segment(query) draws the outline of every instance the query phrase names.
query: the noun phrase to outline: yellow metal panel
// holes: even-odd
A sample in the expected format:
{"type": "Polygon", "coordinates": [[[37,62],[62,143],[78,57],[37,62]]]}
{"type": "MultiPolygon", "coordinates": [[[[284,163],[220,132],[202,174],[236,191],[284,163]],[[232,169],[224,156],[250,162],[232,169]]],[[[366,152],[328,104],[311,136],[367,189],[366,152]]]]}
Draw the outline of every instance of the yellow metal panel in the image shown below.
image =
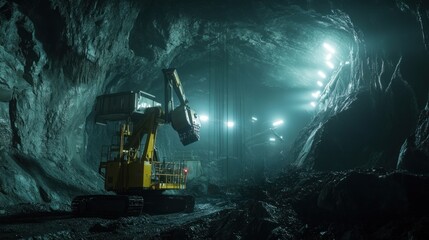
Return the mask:
{"type": "Polygon", "coordinates": [[[117,190],[120,186],[118,185],[120,185],[118,181],[119,179],[120,168],[121,166],[120,162],[116,161],[106,162],[105,186],[105,189],[109,191],[113,190],[117,190]]]}
{"type": "Polygon", "coordinates": [[[127,163],[128,173],[128,180],[127,189],[132,188],[142,188],[143,186],[143,164],[140,162],[135,161],[137,162],[132,162],[128,164],[127,163]]]}
{"type": "Polygon", "coordinates": [[[146,155],[145,156],[146,159],[143,160],[147,161],[153,161],[154,159],[153,160],[155,146],[155,142],[156,138],[155,137],[155,133],[152,132],[148,134],[146,142],[145,151],[146,155]]]}
{"type": "Polygon", "coordinates": [[[145,188],[149,188],[151,185],[151,178],[152,164],[148,161],[144,161],[143,178],[143,187],[145,188]]]}

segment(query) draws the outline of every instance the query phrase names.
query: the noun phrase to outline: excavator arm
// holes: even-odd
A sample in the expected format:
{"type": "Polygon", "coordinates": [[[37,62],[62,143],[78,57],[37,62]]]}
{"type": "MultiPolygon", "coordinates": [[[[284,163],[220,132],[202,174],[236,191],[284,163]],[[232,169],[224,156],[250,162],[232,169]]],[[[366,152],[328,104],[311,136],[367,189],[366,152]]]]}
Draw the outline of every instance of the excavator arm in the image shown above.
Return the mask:
{"type": "Polygon", "coordinates": [[[197,141],[200,139],[199,132],[201,125],[199,117],[188,105],[188,100],[187,100],[179,77],[175,68],[171,68],[169,69],[163,69],[163,71],[165,82],[165,119],[166,123],[171,123],[172,127],[178,132],[180,139],[183,145],[187,145],[197,141]],[[177,107],[174,107],[173,94],[172,96],[173,89],[181,104],[177,107]]]}
{"type": "MultiPolygon", "coordinates": [[[[160,107],[152,107],[147,109],[143,115],[133,119],[133,130],[127,138],[126,149],[134,149],[137,153],[141,145],[141,141],[144,135],[147,135],[143,153],[141,156],[141,161],[148,161],[152,162],[155,158],[155,148],[156,134],[162,114],[162,111],[160,107]]],[[[136,158],[137,156],[133,157],[136,158]]]]}
{"type": "MultiPolygon", "coordinates": [[[[146,114],[149,109],[154,107],[158,107],[161,105],[153,100],[154,96],[143,92],[132,92],[108,94],[97,97],[96,110],[96,123],[101,124],[105,124],[109,121],[126,121],[130,119],[134,122],[133,132],[137,131],[131,139],[131,146],[136,148],[142,136],[144,131],[149,132],[142,125],[145,120],[141,116],[146,114]]],[[[190,108],[179,77],[175,68],[169,69],[163,69],[165,84],[165,100],[164,113],[160,113],[164,123],[171,124],[173,128],[178,134],[183,145],[187,145],[200,140],[199,132],[201,125],[199,117],[194,110],[190,108]],[[179,100],[180,104],[177,108],[174,104],[173,91],[179,100]]]]}
{"type": "Polygon", "coordinates": [[[174,108],[174,104],[172,92],[174,91],[179,100],[181,106],[182,105],[186,105],[188,102],[184,93],[184,91],[179,77],[177,73],[176,69],[172,68],[170,69],[164,69],[162,70],[164,75],[165,85],[165,116],[166,122],[171,122],[171,113],[174,108]]]}

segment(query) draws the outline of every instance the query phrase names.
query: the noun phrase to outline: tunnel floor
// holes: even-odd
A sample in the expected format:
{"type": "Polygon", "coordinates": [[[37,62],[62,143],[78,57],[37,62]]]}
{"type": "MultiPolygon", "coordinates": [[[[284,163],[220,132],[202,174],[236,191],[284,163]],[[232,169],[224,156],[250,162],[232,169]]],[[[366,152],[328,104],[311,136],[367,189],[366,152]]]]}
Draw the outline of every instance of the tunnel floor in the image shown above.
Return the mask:
{"type": "Polygon", "coordinates": [[[125,217],[112,219],[91,217],[93,218],[73,217],[71,213],[67,212],[41,213],[31,213],[0,218],[0,235],[2,239],[30,238],[57,239],[80,239],[84,238],[99,239],[111,239],[146,238],[155,237],[168,238],[169,234],[163,232],[185,225],[203,218],[208,218],[213,214],[226,210],[233,209],[236,204],[219,198],[197,199],[196,205],[193,213],[178,213],[162,215],[150,215],[146,214],[135,217],[125,217]]]}
{"type": "Polygon", "coordinates": [[[126,217],[114,219],[98,218],[73,218],[69,212],[30,213],[0,217],[0,239],[7,239],[429,239],[429,208],[426,204],[429,200],[429,176],[379,169],[336,172],[312,172],[301,170],[289,170],[272,179],[264,179],[259,182],[244,180],[237,181],[234,186],[230,185],[214,195],[206,194],[197,196],[194,213],[178,213],[162,215],[143,215],[136,217],[126,217]]]}

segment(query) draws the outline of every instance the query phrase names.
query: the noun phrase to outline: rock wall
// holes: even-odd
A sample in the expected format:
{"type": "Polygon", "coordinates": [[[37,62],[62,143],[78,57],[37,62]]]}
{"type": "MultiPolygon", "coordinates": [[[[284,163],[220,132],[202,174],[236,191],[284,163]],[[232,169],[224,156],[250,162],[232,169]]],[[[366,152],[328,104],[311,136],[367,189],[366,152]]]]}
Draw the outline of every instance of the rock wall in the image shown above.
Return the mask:
{"type": "MultiPolygon", "coordinates": [[[[355,168],[380,167],[395,169],[401,146],[406,138],[413,132],[416,127],[419,112],[427,101],[429,72],[427,67],[429,63],[428,44],[428,28],[429,12],[427,4],[417,1],[384,1],[376,2],[368,1],[356,3],[346,2],[340,3],[334,1],[330,9],[338,9],[343,12],[348,26],[353,26],[352,31],[355,40],[350,49],[351,65],[344,65],[333,74],[320,99],[316,116],[295,142],[290,155],[296,166],[320,170],[341,170],[355,168]]],[[[330,11],[314,3],[315,9],[330,11]]]]}
{"type": "Polygon", "coordinates": [[[92,110],[95,97],[102,92],[111,79],[116,76],[115,67],[131,59],[132,53],[128,48],[128,37],[139,11],[136,3],[120,1],[99,2],[75,1],[28,1],[0,1],[0,87],[3,92],[11,92],[10,97],[4,97],[0,109],[0,122],[2,126],[0,141],[1,168],[0,185],[0,208],[21,202],[48,203],[56,208],[66,204],[71,197],[83,191],[92,192],[102,190],[102,185],[99,176],[87,161],[86,154],[88,137],[85,128],[86,118],[92,110]]]}
{"type": "Polygon", "coordinates": [[[417,126],[417,128],[414,133],[407,138],[401,148],[400,153],[398,160],[397,168],[409,171],[415,173],[429,173],[429,101],[424,110],[421,112],[417,126]]]}
{"type": "MultiPolygon", "coordinates": [[[[18,0],[2,1],[0,3],[0,141],[0,210],[12,204],[27,203],[46,203],[49,207],[61,208],[66,206],[74,195],[103,191],[103,181],[97,172],[100,159],[100,149],[103,144],[108,144],[112,134],[117,129],[101,127],[94,124],[94,104],[96,96],[103,93],[130,90],[162,89],[162,84],[152,84],[162,77],[161,68],[168,67],[178,54],[195,43],[193,39],[201,32],[200,25],[175,12],[158,17],[151,1],[82,1],[44,0],[35,2],[18,0]],[[155,37],[160,34],[161,39],[155,37]]],[[[176,62],[181,63],[185,55],[195,59],[200,53],[186,54],[176,62]]],[[[161,3],[158,8],[165,8],[161,3]]]]}

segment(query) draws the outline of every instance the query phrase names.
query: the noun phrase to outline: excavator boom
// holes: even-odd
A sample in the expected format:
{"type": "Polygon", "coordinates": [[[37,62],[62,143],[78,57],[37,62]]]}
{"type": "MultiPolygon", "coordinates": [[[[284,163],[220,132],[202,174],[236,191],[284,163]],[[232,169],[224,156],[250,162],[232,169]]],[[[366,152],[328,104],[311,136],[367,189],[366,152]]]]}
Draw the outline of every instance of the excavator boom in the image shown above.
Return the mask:
{"type": "Polygon", "coordinates": [[[178,132],[181,141],[183,145],[187,145],[199,140],[199,132],[201,125],[200,120],[198,116],[188,105],[188,101],[185,96],[183,88],[179,77],[175,68],[169,69],[163,69],[163,71],[165,82],[165,119],[166,123],[171,123],[173,128],[178,132]],[[178,98],[180,103],[179,107],[174,108],[174,103],[172,94],[173,90],[178,98]]]}

